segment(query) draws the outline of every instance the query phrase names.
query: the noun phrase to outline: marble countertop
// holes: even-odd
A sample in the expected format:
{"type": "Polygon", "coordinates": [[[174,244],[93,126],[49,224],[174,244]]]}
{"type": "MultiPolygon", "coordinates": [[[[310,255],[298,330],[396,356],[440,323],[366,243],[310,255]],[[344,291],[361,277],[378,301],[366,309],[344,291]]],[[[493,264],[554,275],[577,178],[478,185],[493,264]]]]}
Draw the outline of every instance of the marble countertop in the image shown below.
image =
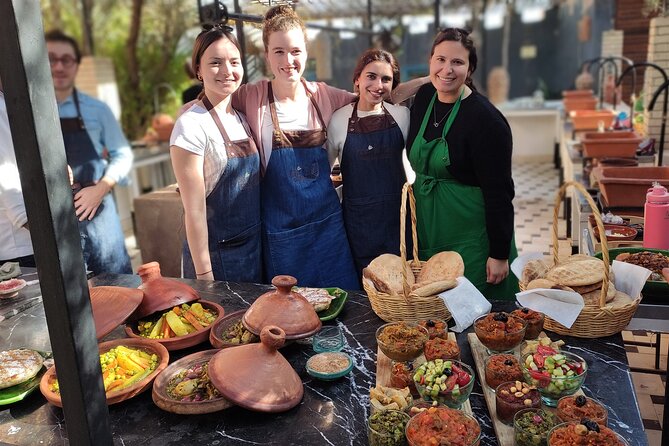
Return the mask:
{"type": "MultiPolygon", "coordinates": [[[[375,330],[384,322],[373,313],[366,295],[351,291],[344,309],[337,319],[323,324],[341,326],[347,341],[345,351],[352,356],[355,364],[352,373],[334,382],[319,381],[306,374],[305,362],[314,353],[311,346],[296,342],[280,350],[303,380],[305,389],[303,401],[296,407],[281,414],[256,413],[235,407],[213,414],[185,416],[166,412],[155,406],[148,391],[124,402],[108,407],[114,445],[158,444],[225,445],[367,445],[366,420],[369,414],[369,389],[375,384],[376,356],[375,330]]],[[[584,357],[590,368],[584,387],[585,393],[605,403],[609,410],[609,425],[635,446],[647,445],[621,336],[617,335],[596,340],[587,340],[564,337],[570,351],[584,357]]],[[[66,428],[62,410],[47,403],[38,390],[22,401],[8,406],[0,406],[0,442],[11,444],[68,444],[66,428]]],[[[0,322],[0,350],[22,347],[51,350],[42,304],[22,306],[20,311],[0,322]]],[[[186,281],[198,289],[203,299],[220,302],[228,313],[245,308],[270,287],[265,285],[186,281]]],[[[478,380],[469,401],[482,429],[481,445],[497,445],[496,439],[478,380]]],[[[113,285],[135,287],[140,283],[137,276],[102,275],[92,279],[95,285],[113,285]]],[[[465,332],[457,335],[464,363],[474,364],[465,332]]],[[[208,343],[178,352],[170,352],[171,361],[209,347],[208,343]]],[[[493,302],[493,310],[511,309],[512,304],[507,302],[493,302]]],[[[124,337],[123,329],[119,327],[105,339],[124,337]]],[[[25,293],[40,291],[36,284],[25,289],[25,293]]]]}

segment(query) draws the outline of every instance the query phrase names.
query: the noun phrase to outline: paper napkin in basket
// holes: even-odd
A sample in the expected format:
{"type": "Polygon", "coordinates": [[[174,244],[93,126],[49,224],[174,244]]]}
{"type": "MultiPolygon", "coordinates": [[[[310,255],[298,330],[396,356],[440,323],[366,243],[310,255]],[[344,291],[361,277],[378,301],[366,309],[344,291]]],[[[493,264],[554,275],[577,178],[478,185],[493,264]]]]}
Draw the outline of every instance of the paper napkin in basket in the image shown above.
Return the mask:
{"type": "Polygon", "coordinates": [[[624,262],[614,260],[612,264],[611,269],[614,275],[615,279],[614,283],[616,290],[620,291],[628,295],[633,299],[637,298],[640,295],[641,291],[652,272],[644,267],[624,262]]]}
{"type": "Polygon", "coordinates": [[[464,277],[457,277],[457,287],[441,293],[439,296],[444,302],[452,316],[456,325],[451,329],[456,332],[462,332],[472,325],[475,319],[480,316],[490,312],[492,305],[469,280],[464,277]]]}
{"type": "Polygon", "coordinates": [[[566,327],[571,328],[584,306],[584,302],[582,296],[577,293],[568,291],[552,289],[531,289],[533,290],[524,291],[516,294],[517,301],[523,306],[545,314],[566,327]]]}
{"type": "Polygon", "coordinates": [[[529,261],[538,259],[542,259],[545,257],[543,253],[535,252],[531,252],[519,256],[514,259],[510,266],[511,271],[513,272],[518,279],[522,279],[522,272],[525,266],[529,261]]]}

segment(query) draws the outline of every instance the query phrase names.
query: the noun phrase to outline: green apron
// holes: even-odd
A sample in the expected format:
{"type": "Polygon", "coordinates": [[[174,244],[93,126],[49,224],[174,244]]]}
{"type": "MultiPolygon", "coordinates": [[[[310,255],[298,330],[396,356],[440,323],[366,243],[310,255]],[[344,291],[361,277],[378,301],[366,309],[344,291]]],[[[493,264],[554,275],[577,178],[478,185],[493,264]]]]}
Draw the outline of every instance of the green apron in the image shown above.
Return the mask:
{"type": "MultiPolygon", "coordinates": [[[[449,173],[450,158],[446,136],[456,118],[461,104],[462,93],[456,102],[445,124],[442,137],[429,142],[425,140],[424,133],[437,97],[435,92],[410,151],[409,159],[416,174],[414,189],[417,209],[417,230],[419,245],[419,258],[424,261],[440,251],[457,251],[462,257],[465,264],[465,276],[489,299],[515,299],[515,294],[519,291],[517,278],[510,271],[508,277],[498,285],[486,284],[486,263],[489,256],[489,245],[486,227],[483,193],[479,187],[462,184],[449,173]]],[[[518,257],[514,239],[512,239],[509,262],[518,257]]]]}

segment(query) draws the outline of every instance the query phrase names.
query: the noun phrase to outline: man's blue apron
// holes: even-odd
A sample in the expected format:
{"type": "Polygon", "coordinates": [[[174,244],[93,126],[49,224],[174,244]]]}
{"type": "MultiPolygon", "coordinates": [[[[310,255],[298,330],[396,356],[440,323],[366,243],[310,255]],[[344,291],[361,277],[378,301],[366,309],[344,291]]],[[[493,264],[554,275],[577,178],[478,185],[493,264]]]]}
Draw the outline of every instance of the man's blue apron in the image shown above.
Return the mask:
{"type": "Polygon", "coordinates": [[[340,287],[346,289],[358,289],[359,285],[343,223],[341,206],[330,179],[330,168],[324,143],[326,139],[326,125],[317,104],[304,84],[305,89],[315,109],[321,124],[322,129],[294,131],[282,131],[279,125],[273,93],[270,82],[268,96],[273,125],[272,150],[261,185],[261,194],[263,225],[263,247],[266,278],[270,281],[275,275],[286,274],[295,276],[301,286],[324,287],[340,287]]]}
{"type": "Polygon", "coordinates": [[[383,114],[358,118],[356,103],[348,123],[347,135],[340,162],[343,182],[343,192],[342,205],[346,231],[358,274],[376,257],[385,253],[399,254],[401,192],[406,179],[402,158],[402,151],[405,145],[403,134],[393,118],[384,107],[383,114]]]}
{"type": "MultiPolygon", "coordinates": [[[[87,269],[96,274],[107,273],[132,274],[130,259],[126,251],[123,232],[113,198],[111,194],[107,194],[101,202],[93,219],[78,222],[84,258],[87,269]]],[[[77,90],[73,90],[73,98],[77,113],[77,117],[60,119],[68,165],[72,168],[74,180],[73,189],[73,195],[83,188],[95,185],[104,176],[106,163],[98,153],[86,129],[81,113],[77,90]]]]}
{"type": "MultiPolygon", "coordinates": [[[[227,162],[225,169],[216,185],[206,199],[206,210],[211,267],[215,280],[258,283],[262,281],[260,206],[260,165],[259,154],[254,141],[250,138],[241,140],[231,141],[219,117],[208,98],[204,97],[203,102],[217,126],[225,143],[227,162]]],[[[187,240],[183,248],[183,257],[184,277],[197,278],[187,240]]]]}

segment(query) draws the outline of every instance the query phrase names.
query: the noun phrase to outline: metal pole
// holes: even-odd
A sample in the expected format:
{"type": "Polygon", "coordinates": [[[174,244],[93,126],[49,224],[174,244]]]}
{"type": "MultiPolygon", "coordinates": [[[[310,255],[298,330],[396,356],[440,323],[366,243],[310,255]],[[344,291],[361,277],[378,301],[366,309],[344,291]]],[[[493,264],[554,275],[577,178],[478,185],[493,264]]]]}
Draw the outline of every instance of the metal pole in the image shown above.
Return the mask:
{"type": "Polygon", "coordinates": [[[435,33],[439,31],[440,29],[440,8],[441,0],[435,0],[434,7],[434,23],[435,33]]]}
{"type": "Polygon", "coordinates": [[[69,443],[75,445],[112,445],[112,440],[95,332],[77,222],[66,167],[65,149],[59,123],[54,90],[48,62],[39,0],[0,0],[0,77],[3,83],[11,133],[23,191],[31,191],[24,195],[25,204],[40,282],[51,345],[56,361],[69,443]]]}
{"type": "MultiPolygon", "coordinates": [[[[237,38],[241,48],[242,60],[241,60],[244,73],[243,79],[243,83],[247,83],[247,71],[246,54],[245,37],[243,29],[243,21],[236,21],[236,26],[237,38]]],[[[242,13],[241,8],[239,4],[239,0],[234,0],[234,7],[235,13],[242,13]]]]}
{"type": "MultiPolygon", "coordinates": [[[[372,0],[367,0],[367,21],[366,25],[368,30],[372,31],[373,27],[372,16],[372,0]]],[[[373,35],[369,34],[369,48],[373,47],[374,43],[373,39],[373,35]]]]}

